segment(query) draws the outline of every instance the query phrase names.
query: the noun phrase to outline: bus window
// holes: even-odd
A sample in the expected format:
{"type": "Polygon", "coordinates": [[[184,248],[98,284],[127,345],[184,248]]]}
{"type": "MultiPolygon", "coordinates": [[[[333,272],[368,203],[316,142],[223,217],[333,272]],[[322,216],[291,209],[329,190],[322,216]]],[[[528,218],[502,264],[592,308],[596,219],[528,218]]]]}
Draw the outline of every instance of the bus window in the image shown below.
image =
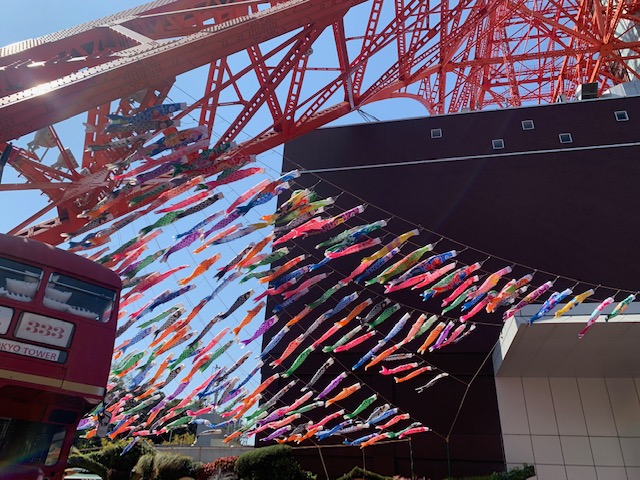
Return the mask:
{"type": "Polygon", "coordinates": [[[84,281],[57,273],[50,276],[43,301],[45,306],[60,311],[65,311],[74,315],[103,322],[107,322],[111,313],[116,297],[116,291],[94,285],[84,281]]]}
{"type": "Polygon", "coordinates": [[[48,424],[16,419],[0,418],[0,464],[6,463],[11,464],[51,465],[56,464],[67,428],[61,425],[48,424]]]}
{"type": "Polygon", "coordinates": [[[3,335],[7,333],[12,319],[13,313],[13,309],[4,306],[0,306],[0,335],[3,335]]]}
{"type": "Polygon", "coordinates": [[[43,274],[42,269],[0,257],[0,294],[14,300],[25,302],[32,301],[39,286],[43,274]]]}
{"type": "Polygon", "coordinates": [[[65,431],[61,430],[54,434],[51,441],[51,444],[48,451],[47,456],[45,463],[46,466],[50,466],[54,465],[58,462],[62,449],[65,436],[65,431]]]}

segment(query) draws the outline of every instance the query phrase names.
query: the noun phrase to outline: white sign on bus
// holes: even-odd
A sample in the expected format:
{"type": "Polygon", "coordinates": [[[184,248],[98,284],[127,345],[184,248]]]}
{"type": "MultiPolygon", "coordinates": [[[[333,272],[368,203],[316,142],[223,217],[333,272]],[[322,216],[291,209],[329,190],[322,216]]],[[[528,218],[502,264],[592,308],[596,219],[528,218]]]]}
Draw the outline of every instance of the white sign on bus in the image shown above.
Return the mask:
{"type": "Polygon", "coordinates": [[[61,352],[56,350],[46,348],[6,339],[0,339],[0,352],[7,352],[30,357],[37,358],[54,362],[59,362],[61,352]]]}

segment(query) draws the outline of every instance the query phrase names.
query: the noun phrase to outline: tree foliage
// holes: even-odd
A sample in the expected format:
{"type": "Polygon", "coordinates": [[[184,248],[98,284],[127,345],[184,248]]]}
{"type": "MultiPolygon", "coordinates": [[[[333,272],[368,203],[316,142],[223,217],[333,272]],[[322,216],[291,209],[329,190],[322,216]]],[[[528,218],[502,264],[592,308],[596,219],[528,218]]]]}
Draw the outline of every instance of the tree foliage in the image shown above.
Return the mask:
{"type": "Polygon", "coordinates": [[[275,445],[273,446],[259,448],[252,451],[246,452],[239,456],[235,464],[235,472],[240,480],[315,480],[315,475],[303,470],[293,456],[291,451],[291,447],[284,445],[275,445]]]}
{"type": "Polygon", "coordinates": [[[360,467],[356,466],[351,471],[340,477],[336,480],[366,479],[367,480],[392,480],[392,477],[383,476],[373,472],[365,470],[360,467]]]}
{"type": "Polygon", "coordinates": [[[225,457],[221,457],[212,462],[203,464],[196,480],[238,480],[234,470],[235,464],[237,460],[238,456],[227,456],[225,457]]]}
{"type": "Polygon", "coordinates": [[[385,477],[384,475],[380,475],[376,473],[365,470],[359,467],[354,467],[351,471],[346,473],[336,480],[350,480],[354,478],[363,478],[367,480],[392,480],[392,477],[385,477]]]}
{"type": "Polygon", "coordinates": [[[145,480],[178,480],[185,477],[194,478],[198,477],[201,469],[201,462],[195,462],[190,458],[183,455],[171,453],[158,453],[154,454],[148,454],[141,457],[134,468],[135,472],[145,480]]]}
{"type": "MultiPolygon", "coordinates": [[[[525,465],[521,468],[517,468],[504,472],[496,472],[486,475],[467,477],[456,479],[459,480],[526,480],[536,475],[535,474],[534,466],[530,465],[525,465]]],[[[454,480],[453,478],[449,480],[454,480]]]]}
{"type": "Polygon", "coordinates": [[[126,454],[122,455],[122,451],[129,442],[124,440],[119,442],[108,443],[99,449],[85,454],[77,453],[70,455],[68,462],[68,467],[78,467],[86,469],[106,480],[128,480],[132,469],[136,464],[139,458],[144,455],[155,452],[152,446],[145,441],[138,441],[126,454]]]}

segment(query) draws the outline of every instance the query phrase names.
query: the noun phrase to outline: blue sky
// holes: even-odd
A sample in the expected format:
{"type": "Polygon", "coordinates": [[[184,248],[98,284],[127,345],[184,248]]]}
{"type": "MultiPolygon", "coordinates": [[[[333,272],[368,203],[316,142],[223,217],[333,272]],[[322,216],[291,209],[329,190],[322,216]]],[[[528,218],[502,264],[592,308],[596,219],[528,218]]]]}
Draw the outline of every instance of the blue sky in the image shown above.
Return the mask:
{"type": "Polygon", "coordinates": [[[0,43],[4,45],[54,32],[127,9],[147,2],[140,0],[119,0],[101,1],[91,0],[87,1],[75,0],[25,0],[27,1],[6,2],[3,6],[3,11],[6,19],[10,19],[0,33],[0,43]]]}

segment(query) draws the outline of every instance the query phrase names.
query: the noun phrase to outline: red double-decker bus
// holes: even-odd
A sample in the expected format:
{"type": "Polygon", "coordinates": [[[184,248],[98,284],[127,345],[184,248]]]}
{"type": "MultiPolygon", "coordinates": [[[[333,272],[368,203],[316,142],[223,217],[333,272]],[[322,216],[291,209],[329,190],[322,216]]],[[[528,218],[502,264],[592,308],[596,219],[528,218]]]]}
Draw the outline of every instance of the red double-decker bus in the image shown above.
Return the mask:
{"type": "Polygon", "coordinates": [[[33,479],[42,478],[53,480],[62,478],[67,457],[80,417],[102,401],[108,377],[115,337],[121,280],[114,272],[87,259],[36,241],[0,234],[0,478],[33,479]]]}

